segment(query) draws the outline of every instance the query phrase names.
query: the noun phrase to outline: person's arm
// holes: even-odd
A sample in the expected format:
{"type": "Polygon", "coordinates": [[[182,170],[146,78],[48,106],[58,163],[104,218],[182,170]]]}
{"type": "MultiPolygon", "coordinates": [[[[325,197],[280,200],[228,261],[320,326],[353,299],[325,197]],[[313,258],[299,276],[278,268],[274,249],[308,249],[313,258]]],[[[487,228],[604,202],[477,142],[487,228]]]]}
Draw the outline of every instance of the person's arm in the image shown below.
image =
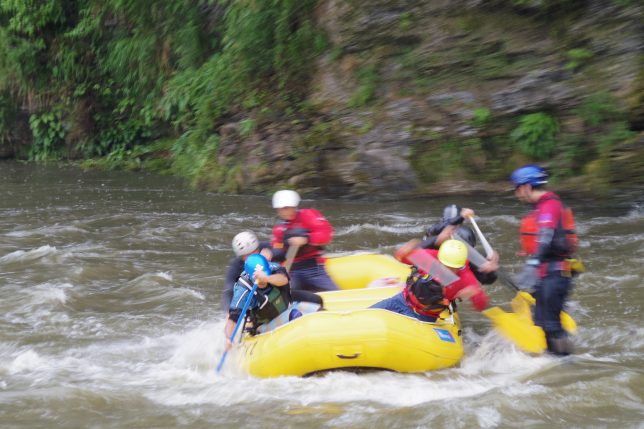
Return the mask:
{"type": "Polygon", "coordinates": [[[439,247],[436,243],[436,236],[426,236],[427,238],[421,241],[419,245],[420,248],[425,249],[433,248],[436,249],[439,247]]]}
{"type": "Polygon", "coordinates": [[[474,309],[478,311],[483,311],[488,305],[488,298],[472,272],[466,269],[466,270],[459,273],[459,279],[445,288],[445,297],[450,300],[458,298],[470,300],[474,309]]]}
{"type": "MultiPolygon", "coordinates": [[[[496,278],[495,272],[499,270],[499,256],[497,252],[493,251],[491,256],[487,258],[487,262],[476,268],[472,265],[472,270],[476,276],[477,272],[493,275],[494,275],[494,279],[490,283],[481,281],[481,283],[489,284],[495,282],[496,278]]],[[[477,279],[478,277],[480,281],[480,279],[477,274],[477,279]]],[[[492,278],[491,276],[487,278],[492,278]]]]}
{"type": "Polygon", "coordinates": [[[288,277],[284,274],[279,272],[268,275],[260,271],[255,277],[259,288],[266,288],[270,284],[274,286],[281,287],[286,285],[289,281],[288,277]]]}
{"type": "Polygon", "coordinates": [[[271,245],[272,249],[272,260],[278,262],[284,261],[287,249],[284,243],[284,234],[285,226],[283,223],[279,223],[274,226],[272,232],[271,245]]]}
{"type": "Polygon", "coordinates": [[[300,211],[301,221],[305,228],[309,230],[308,239],[308,244],[315,246],[323,246],[329,244],[333,237],[333,228],[331,224],[321,213],[314,209],[301,209],[300,211]]]}
{"type": "Polygon", "coordinates": [[[537,214],[537,225],[538,229],[537,236],[537,250],[534,255],[530,255],[526,261],[527,266],[537,267],[541,263],[545,261],[552,251],[552,244],[557,226],[560,221],[563,206],[560,201],[554,198],[544,202],[539,206],[537,214]]]}
{"type": "Polygon", "coordinates": [[[224,332],[225,334],[225,343],[224,347],[226,351],[230,350],[232,348],[233,344],[230,338],[236,324],[236,321],[234,321],[230,318],[229,317],[226,321],[224,332]]]}
{"type": "Polygon", "coordinates": [[[485,310],[488,305],[488,297],[478,284],[473,284],[462,289],[457,295],[459,297],[466,298],[470,300],[474,309],[479,312],[485,310]]]}
{"type": "Polygon", "coordinates": [[[479,283],[487,285],[492,284],[497,281],[497,275],[495,271],[486,272],[480,271],[478,267],[472,264],[471,263],[471,267],[474,275],[479,282],[479,283]]]}
{"type": "Polygon", "coordinates": [[[412,239],[401,246],[394,252],[395,259],[408,265],[414,265],[406,259],[409,254],[419,246],[420,240],[416,239],[412,239]]]}
{"type": "Polygon", "coordinates": [[[537,218],[538,231],[537,242],[538,243],[537,252],[533,257],[542,263],[551,252],[553,239],[555,234],[555,230],[560,221],[562,211],[563,207],[560,201],[556,199],[551,199],[545,202],[544,202],[538,213],[537,218]]]}

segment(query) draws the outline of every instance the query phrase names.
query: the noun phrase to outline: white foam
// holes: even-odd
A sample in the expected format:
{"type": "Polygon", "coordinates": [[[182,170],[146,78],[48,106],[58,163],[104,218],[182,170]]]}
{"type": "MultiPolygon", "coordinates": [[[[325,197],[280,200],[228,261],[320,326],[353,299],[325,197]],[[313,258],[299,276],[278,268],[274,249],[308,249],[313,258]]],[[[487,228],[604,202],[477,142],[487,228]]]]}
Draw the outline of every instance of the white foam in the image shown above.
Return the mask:
{"type": "Polygon", "coordinates": [[[19,250],[8,254],[0,258],[0,264],[14,263],[21,262],[28,262],[36,260],[47,256],[54,255],[58,252],[56,248],[52,246],[48,245],[43,245],[41,247],[27,251],[19,250]]]}
{"type": "Polygon", "coordinates": [[[362,224],[355,224],[348,227],[338,228],[335,234],[337,236],[341,236],[348,235],[367,230],[381,232],[396,234],[422,234],[424,228],[420,225],[407,225],[403,224],[389,225],[385,225],[369,223],[364,223],[362,224]]]}
{"type": "Polygon", "coordinates": [[[58,284],[54,283],[45,283],[28,290],[27,293],[32,296],[31,304],[65,304],[68,298],[67,297],[66,290],[75,287],[69,283],[58,284]]]}
{"type": "Polygon", "coordinates": [[[51,226],[42,227],[30,230],[23,230],[13,231],[6,234],[7,236],[20,238],[36,236],[40,235],[45,236],[59,235],[63,235],[71,233],[75,233],[88,234],[88,230],[71,225],[55,225],[51,226]]]}
{"type": "Polygon", "coordinates": [[[9,374],[14,374],[32,371],[37,369],[41,369],[45,364],[45,360],[39,356],[36,352],[30,349],[19,353],[13,359],[8,366],[7,370],[9,374]]]}

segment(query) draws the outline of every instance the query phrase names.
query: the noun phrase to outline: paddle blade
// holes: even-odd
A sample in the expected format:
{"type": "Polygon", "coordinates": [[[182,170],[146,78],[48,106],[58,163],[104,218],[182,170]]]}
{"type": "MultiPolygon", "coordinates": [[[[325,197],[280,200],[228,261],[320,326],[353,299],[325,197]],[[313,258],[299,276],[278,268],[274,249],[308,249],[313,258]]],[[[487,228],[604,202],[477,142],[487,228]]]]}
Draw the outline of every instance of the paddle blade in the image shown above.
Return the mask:
{"type": "Polygon", "coordinates": [[[514,343],[518,347],[525,352],[539,354],[543,353],[547,347],[544,333],[540,328],[520,315],[515,313],[509,313],[504,311],[498,307],[492,307],[483,311],[483,314],[492,321],[496,330],[502,335],[514,343]]]}
{"type": "Polygon", "coordinates": [[[577,330],[577,325],[574,319],[566,312],[562,311],[560,314],[560,319],[562,326],[568,333],[575,335],[577,330]]]}

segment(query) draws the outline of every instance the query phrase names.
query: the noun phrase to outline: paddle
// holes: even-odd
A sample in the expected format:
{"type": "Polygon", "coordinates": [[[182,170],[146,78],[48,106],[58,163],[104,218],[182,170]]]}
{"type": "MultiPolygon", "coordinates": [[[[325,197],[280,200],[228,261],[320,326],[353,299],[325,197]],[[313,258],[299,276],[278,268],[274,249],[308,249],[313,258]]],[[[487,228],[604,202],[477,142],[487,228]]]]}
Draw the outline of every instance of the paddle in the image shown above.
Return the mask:
{"type": "Polygon", "coordinates": [[[476,222],[473,216],[469,216],[468,218],[472,224],[483,246],[486,253],[486,257],[489,258],[493,255],[493,250],[491,246],[484,236],[483,235],[476,222]]]}
{"type": "MultiPolygon", "coordinates": [[[[498,307],[492,307],[483,311],[483,314],[490,318],[498,331],[503,335],[513,341],[518,347],[527,352],[532,353],[542,353],[546,347],[545,337],[542,330],[533,324],[531,320],[514,313],[508,313],[498,307]]],[[[418,249],[407,255],[407,259],[419,268],[431,275],[445,281],[444,285],[448,284],[458,279],[458,276],[449,270],[433,257],[422,250],[418,249]]],[[[487,260],[467,243],[465,243],[468,248],[468,257],[474,263],[485,263],[487,260]]]]}
{"type": "MultiPolygon", "coordinates": [[[[258,287],[257,281],[254,281],[248,297],[244,303],[242,310],[232,333],[229,340],[232,344],[239,328],[241,326],[242,320],[245,320],[247,311],[251,301],[258,287]]],[[[228,353],[228,350],[225,350],[221,357],[216,370],[218,374],[220,373],[228,353]]]]}
{"type": "MultiPolygon", "coordinates": [[[[535,298],[530,294],[520,289],[507,273],[499,268],[497,271],[502,283],[510,287],[517,294],[512,301],[512,307],[515,312],[524,316],[529,316],[532,323],[530,306],[535,304],[535,298]],[[522,302],[517,298],[520,298],[524,301],[522,302]]],[[[493,254],[493,249],[482,233],[473,216],[470,216],[469,219],[477,234],[486,252],[487,258],[493,254]]],[[[573,318],[563,310],[560,315],[562,325],[564,329],[570,333],[575,334],[577,325],[573,318]]],[[[466,243],[468,246],[468,256],[473,255],[471,261],[478,266],[486,261],[478,252],[466,243]]]]}
{"type": "MultiPolygon", "coordinates": [[[[510,340],[523,350],[530,353],[542,353],[546,347],[545,337],[542,330],[534,325],[530,317],[526,318],[526,312],[516,313],[509,313],[497,306],[483,310],[485,311],[481,312],[492,321],[494,326],[502,335],[510,340]]],[[[475,265],[480,266],[488,260],[462,238],[455,234],[454,238],[462,242],[466,245],[468,252],[468,260],[475,265]]]]}
{"type": "Polygon", "coordinates": [[[458,280],[458,276],[444,266],[436,259],[431,255],[421,249],[416,249],[406,256],[407,258],[412,264],[421,269],[427,274],[439,281],[444,287],[458,280]]]}
{"type": "Polygon", "coordinates": [[[290,272],[291,267],[293,263],[295,257],[298,251],[300,246],[298,245],[293,245],[291,246],[290,246],[286,254],[286,259],[284,264],[285,270],[286,268],[287,273],[290,272]]]}
{"type": "MultiPolygon", "coordinates": [[[[249,295],[244,304],[239,318],[229,339],[231,343],[233,342],[238,330],[241,325],[242,321],[246,319],[246,313],[250,304],[251,300],[255,293],[258,287],[258,285],[255,280],[249,294],[249,295]]],[[[289,272],[296,254],[300,246],[295,245],[290,247],[289,248],[286,255],[285,268],[287,272],[289,272]]],[[[220,373],[228,353],[228,350],[225,350],[221,357],[216,369],[217,373],[220,373]]]]}

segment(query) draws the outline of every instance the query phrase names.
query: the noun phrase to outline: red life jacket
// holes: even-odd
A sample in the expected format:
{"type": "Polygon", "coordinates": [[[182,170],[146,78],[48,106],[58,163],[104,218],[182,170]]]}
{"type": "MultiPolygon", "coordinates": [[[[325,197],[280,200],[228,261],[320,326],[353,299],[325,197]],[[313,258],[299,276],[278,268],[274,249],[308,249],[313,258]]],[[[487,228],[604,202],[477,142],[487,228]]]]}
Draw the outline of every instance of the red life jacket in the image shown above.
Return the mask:
{"type": "MultiPolygon", "coordinates": [[[[551,245],[551,251],[554,255],[568,257],[575,253],[578,249],[578,237],[576,233],[576,225],[572,209],[562,204],[562,211],[551,245]]],[[[537,220],[538,210],[534,210],[522,219],[520,227],[520,240],[522,252],[528,255],[536,255],[538,248],[538,235],[539,229],[537,220]]],[[[557,196],[553,194],[543,200],[555,199],[559,200],[557,196]]]]}
{"type": "Polygon", "coordinates": [[[419,301],[411,290],[411,286],[406,286],[403,291],[403,296],[408,305],[413,309],[416,313],[435,318],[438,318],[442,312],[449,307],[449,300],[444,298],[436,303],[428,306],[424,305],[419,301]]]}

